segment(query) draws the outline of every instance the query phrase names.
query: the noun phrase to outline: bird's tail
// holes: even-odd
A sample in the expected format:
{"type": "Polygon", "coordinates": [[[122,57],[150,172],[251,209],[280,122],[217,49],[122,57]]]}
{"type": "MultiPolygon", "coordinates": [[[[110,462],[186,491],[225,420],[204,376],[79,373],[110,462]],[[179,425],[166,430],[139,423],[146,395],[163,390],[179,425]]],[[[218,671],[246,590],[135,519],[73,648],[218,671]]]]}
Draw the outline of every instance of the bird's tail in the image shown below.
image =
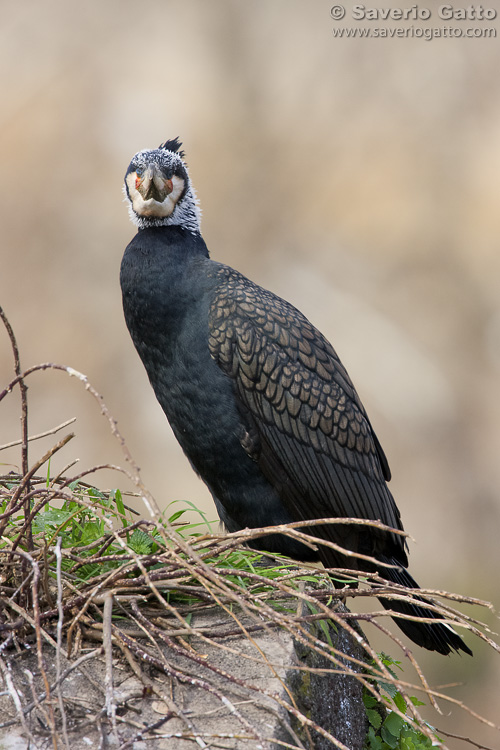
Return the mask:
{"type": "MultiPolygon", "coordinates": [[[[458,651],[462,650],[472,656],[472,652],[456,632],[448,625],[442,622],[428,623],[394,617],[393,619],[401,630],[415,643],[429,650],[436,651],[447,656],[452,650],[458,651]]],[[[380,597],[379,600],[385,608],[413,617],[442,619],[437,613],[425,607],[405,601],[391,600],[380,597]]],[[[400,567],[384,568],[378,572],[387,580],[411,588],[420,588],[416,582],[405,568],[400,567]]],[[[382,559],[382,562],[398,565],[396,559],[382,559]]],[[[427,602],[424,598],[419,597],[416,601],[427,602]]]]}

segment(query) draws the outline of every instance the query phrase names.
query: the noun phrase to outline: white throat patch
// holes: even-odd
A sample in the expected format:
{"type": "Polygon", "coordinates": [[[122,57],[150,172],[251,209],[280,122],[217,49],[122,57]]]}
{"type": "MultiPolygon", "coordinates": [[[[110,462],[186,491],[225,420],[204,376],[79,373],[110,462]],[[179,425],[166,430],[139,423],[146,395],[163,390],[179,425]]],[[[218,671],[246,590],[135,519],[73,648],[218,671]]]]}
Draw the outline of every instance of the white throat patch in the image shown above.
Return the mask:
{"type": "Polygon", "coordinates": [[[161,203],[153,198],[145,200],[137,189],[136,184],[137,175],[134,171],[127,175],[126,180],[133,211],[140,217],[157,218],[164,218],[168,217],[172,214],[181,195],[185,187],[185,181],[180,177],[173,175],[172,180],[172,190],[161,203]]]}

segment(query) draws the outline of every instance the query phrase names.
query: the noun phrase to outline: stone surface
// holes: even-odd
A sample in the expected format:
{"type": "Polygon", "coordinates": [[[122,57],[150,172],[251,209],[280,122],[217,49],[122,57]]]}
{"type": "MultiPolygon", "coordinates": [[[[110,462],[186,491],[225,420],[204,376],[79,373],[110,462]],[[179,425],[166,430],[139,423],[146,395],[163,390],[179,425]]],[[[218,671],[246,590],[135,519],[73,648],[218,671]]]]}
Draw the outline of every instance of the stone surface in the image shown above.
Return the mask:
{"type": "MultiPolygon", "coordinates": [[[[362,696],[362,685],[356,678],[345,674],[319,674],[315,671],[307,672],[289,671],[288,681],[301,711],[351,750],[362,750],[367,732],[367,721],[362,696]]],[[[363,650],[346,630],[329,625],[329,633],[332,645],[341,652],[360,661],[364,661],[363,650]]],[[[332,669],[332,664],[328,659],[315,651],[295,642],[296,662],[313,670],[332,669]]],[[[329,750],[332,746],[332,742],[313,731],[312,736],[314,750],[329,750]]],[[[321,640],[326,640],[322,628],[316,623],[311,628],[315,636],[321,640]]],[[[351,668],[349,659],[342,660],[347,672],[351,668]]],[[[292,722],[297,729],[298,733],[302,734],[296,724],[292,722]]],[[[338,605],[338,609],[346,608],[342,605],[338,605]]]]}
{"type": "MultiPolygon", "coordinates": [[[[70,750],[86,750],[92,747],[121,747],[124,743],[133,750],[191,750],[205,745],[230,750],[276,750],[280,741],[314,750],[325,750],[334,746],[332,742],[307,729],[282,706],[292,700],[307,718],[317,723],[352,750],[361,750],[366,730],[360,683],[353,677],[293,669],[298,666],[320,670],[334,666],[312,649],[297,642],[285,631],[273,628],[252,633],[248,636],[230,636],[210,643],[198,637],[188,637],[184,644],[197,661],[182,656],[158,644],[143,642],[153,656],[164,657],[172,668],[183,674],[183,682],[143,663],[141,667],[149,686],[145,687],[117,651],[113,667],[113,681],[117,737],[105,712],[105,663],[103,657],[97,657],[71,673],[62,685],[70,750]],[[146,729],[163,718],[167,719],[155,735],[146,729]],[[183,717],[169,715],[169,710],[181,712],[183,717]]],[[[23,706],[31,702],[32,694],[28,677],[30,672],[39,695],[43,690],[35,653],[8,654],[11,677],[23,706]]],[[[32,711],[26,722],[35,740],[30,749],[52,747],[46,713],[39,708],[32,711]]],[[[0,728],[0,748],[15,750],[29,746],[17,721],[12,726],[0,728]]],[[[331,626],[330,636],[334,646],[356,658],[362,658],[357,643],[341,629],[337,633],[331,626]]],[[[218,612],[193,619],[194,627],[219,625],[225,631],[233,620],[222,621],[218,612]]],[[[0,718],[3,723],[16,715],[12,698],[5,693],[0,696],[0,718]]],[[[54,658],[49,646],[44,646],[46,671],[50,682],[55,680],[54,658]]],[[[317,624],[312,624],[314,636],[324,638],[323,629],[317,624]]],[[[55,694],[53,707],[56,717],[60,718],[55,694]]],[[[62,658],[62,671],[69,663],[62,658]]]]}

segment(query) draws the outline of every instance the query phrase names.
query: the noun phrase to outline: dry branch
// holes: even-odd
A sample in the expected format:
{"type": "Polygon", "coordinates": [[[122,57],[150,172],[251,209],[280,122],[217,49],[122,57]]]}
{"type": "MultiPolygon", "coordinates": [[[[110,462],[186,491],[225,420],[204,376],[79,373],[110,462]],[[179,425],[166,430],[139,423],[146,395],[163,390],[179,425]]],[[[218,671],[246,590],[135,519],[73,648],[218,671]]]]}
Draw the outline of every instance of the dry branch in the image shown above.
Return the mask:
{"type": "MultiPolygon", "coordinates": [[[[500,728],[444,693],[430,688],[413,654],[381,622],[391,612],[349,613],[338,606],[338,596],[367,597],[382,596],[397,601],[413,599],[417,591],[388,583],[375,573],[360,573],[345,569],[319,570],[271,556],[259,557],[254,567],[235,567],[233,556],[255,538],[281,532],[310,545],[324,544],[367,563],[375,561],[304,533],[303,528],[325,523],[366,525],[387,531],[379,522],[334,518],[238,532],[230,535],[209,534],[188,537],[161,515],[104,401],[84,375],[62,365],[42,364],[21,372],[17,343],[1,307],[0,316],[8,331],[14,355],[15,377],[0,394],[0,403],[18,384],[22,395],[22,438],[7,445],[21,445],[23,471],[0,478],[0,671],[15,714],[0,723],[0,729],[18,723],[34,747],[36,739],[29,717],[43,714],[45,736],[54,747],[71,746],[72,707],[64,688],[69,678],[84,671],[90,662],[95,668],[85,677],[103,693],[106,703],[93,718],[104,739],[111,731],[123,750],[139,740],[171,735],[191,740],[203,749],[226,736],[223,732],[207,736],[155,676],[167,674],[171,686],[188,685],[214,699],[234,717],[235,736],[262,743],[269,741],[261,727],[250,721],[239,704],[261,698],[283,717],[287,713],[288,740],[274,741],[284,747],[309,747],[316,735],[345,750],[346,746],[300,710],[283,678],[283,664],[266,654],[256,639],[260,633],[286,631],[300,647],[312,651],[324,660],[324,666],[308,672],[350,677],[383,704],[382,682],[395,685],[408,704],[406,719],[419,721],[423,735],[436,739],[409,697],[413,693],[424,695],[438,711],[437,700],[449,702],[492,728],[500,728]],[[28,439],[26,380],[47,369],[75,377],[92,396],[121,447],[128,470],[105,463],[72,476],[38,477],[37,472],[55,453],[65,448],[72,436],[66,436],[28,467],[27,441],[55,434],[69,422],[28,439]],[[129,709],[129,701],[119,697],[116,653],[123,655],[128,674],[135,675],[145,694],[153,694],[165,708],[164,715],[144,726],[124,719],[120,712],[129,709]],[[111,498],[83,480],[104,468],[116,470],[117,477],[129,479],[144,502],[150,520],[131,520],[127,506],[111,506],[111,498]],[[395,677],[356,627],[356,619],[385,632],[415,670],[417,683],[395,677]],[[231,654],[244,663],[258,664],[285,686],[288,701],[262,684],[231,673],[212,660],[215,653],[231,654]],[[328,622],[347,633],[361,649],[362,657],[349,655],[320,637],[312,624],[328,622]],[[28,703],[11,667],[29,651],[35,652],[38,677],[28,676],[34,699],[28,703]],[[100,523],[102,535],[86,543],[69,544],[68,528],[100,523]],[[38,522],[60,507],[73,509],[53,531],[35,532],[38,522]],[[134,534],[143,534],[152,550],[140,553],[130,542],[134,534]],[[347,583],[340,592],[332,589],[327,573],[347,583]],[[181,720],[183,731],[171,734],[169,724],[181,720]],[[104,653],[104,670],[101,679],[95,675],[104,653]],[[304,732],[301,740],[290,724],[291,720],[304,732]],[[91,640],[100,644],[85,654],[91,640]],[[217,613],[208,627],[206,616],[217,613]],[[173,663],[172,657],[180,658],[182,666],[173,663]]],[[[446,622],[471,631],[496,651],[500,650],[482,623],[450,606],[448,602],[489,606],[486,602],[440,591],[418,590],[432,600],[428,607],[446,622]]],[[[298,664],[286,666],[297,674],[305,669],[298,664]]]]}

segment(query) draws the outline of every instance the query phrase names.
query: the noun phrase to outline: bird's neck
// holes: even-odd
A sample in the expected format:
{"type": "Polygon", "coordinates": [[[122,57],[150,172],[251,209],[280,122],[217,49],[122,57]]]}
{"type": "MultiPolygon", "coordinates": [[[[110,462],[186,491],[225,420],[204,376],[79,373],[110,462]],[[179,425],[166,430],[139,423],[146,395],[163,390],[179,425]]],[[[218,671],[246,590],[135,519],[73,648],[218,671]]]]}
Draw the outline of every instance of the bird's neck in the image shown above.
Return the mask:
{"type": "MultiPolygon", "coordinates": [[[[139,339],[152,345],[156,342],[158,330],[166,337],[178,328],[179,321],[200,304],[207,278],[201,268],[208,260],[208,250],[200,234],[195,235],[180,227],[160,227],[140,230],[126,249],[121,266],[121,282],[125,314],[130,328],[139,339]]],[[[165,338],[162,345],[168,345],[165,338]]]]}

